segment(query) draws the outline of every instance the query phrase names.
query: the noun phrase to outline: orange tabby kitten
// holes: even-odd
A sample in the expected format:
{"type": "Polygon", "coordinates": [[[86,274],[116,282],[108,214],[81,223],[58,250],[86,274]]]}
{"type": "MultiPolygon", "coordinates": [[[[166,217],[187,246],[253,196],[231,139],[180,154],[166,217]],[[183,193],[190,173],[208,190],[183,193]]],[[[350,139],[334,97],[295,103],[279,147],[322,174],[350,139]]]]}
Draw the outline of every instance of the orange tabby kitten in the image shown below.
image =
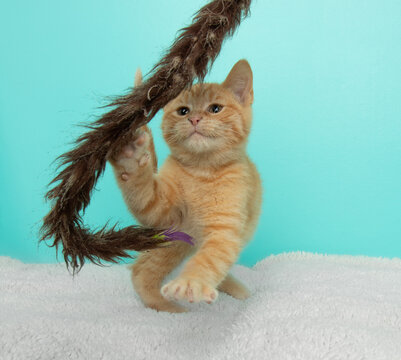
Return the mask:
{"type": "Polygon", "coordinates": [[[187,310],[171,300],[181,300],[211,303],[217,299],[219,290],[239,299],[246,299],[250,295],[245,286],[227,272],[237,259],[242,248],[251,237],[255,229],[260,211],[262,189],[258,172],[246,153],[246,145],[251,126],[251,107],[253,100],[252,72],[247,60],[239,60],[222,84],[197,84],[185,91],[165,106],[162,125],[163,135],[172,152],[158,173],[157,162],[150,130],[145,126],[134,135],[132,143],[111,161],[126,203],[133,214],[143,225],[164,228],[173,227],[194,237],[195,247],[183,242],[175,242],[172,246],[141,253],[132,267],[132,278],[135,289],[146,306],[160,311],[181,312],[187,310]],[[165,276],[190,255],[192,255],[177,278],[160,287],[165,276]]]}

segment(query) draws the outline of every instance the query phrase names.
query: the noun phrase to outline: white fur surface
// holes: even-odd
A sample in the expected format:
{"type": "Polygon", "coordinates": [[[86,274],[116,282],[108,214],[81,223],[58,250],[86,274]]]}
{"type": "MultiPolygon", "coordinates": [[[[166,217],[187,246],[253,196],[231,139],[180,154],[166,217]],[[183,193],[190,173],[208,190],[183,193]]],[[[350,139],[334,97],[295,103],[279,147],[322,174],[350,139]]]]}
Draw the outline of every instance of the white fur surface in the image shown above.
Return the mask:
{"type": "Polygon", "coordinates": [[[87,264],[75,278],[70,277],[63,264],[52,265],[28,264],[6,257],[0,257],[0,359],[178,359],[263,359],[270,360],[303,359],[307,360],[322,359],[394,360],[401,359],[401,259],[386,259],[345,256],[327,256],[304,253],[291,253],[268,257],[251,268],[236,265],[231,272],[248,285],[253,295],[247,301],[239,301],[221,293],[216,303],[192,305],[190,313],[180,314],[159,313],[144,308],[131,286],[129,269],[124,265],[103,268],[87,264]]]}

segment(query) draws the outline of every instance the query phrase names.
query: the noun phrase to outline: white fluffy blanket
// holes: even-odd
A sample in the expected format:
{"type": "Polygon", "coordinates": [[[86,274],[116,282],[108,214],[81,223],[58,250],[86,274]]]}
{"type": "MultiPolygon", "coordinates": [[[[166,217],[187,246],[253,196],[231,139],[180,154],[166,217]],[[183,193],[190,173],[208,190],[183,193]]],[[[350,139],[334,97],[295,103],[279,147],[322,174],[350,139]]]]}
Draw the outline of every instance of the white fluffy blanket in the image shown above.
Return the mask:
{"type": "Polygon", "coordinates": [[[268,257],[251,268],[235,266],[232,272],[250,287],[253,296],[245,301],[238,301],[222,293],[215,304],[194,304],[189,313],[179,314],[158,313],[153,310],[145,309],[131,287],[129,271],[125,265],[102,268],[86,264],[79,275],[73,279],[62,264],[44,265],[28,264],[6,257],[0,257],[0,359],[8,359],[186,359],[263,359],[270,360],[301,359],[310,360],[351,359],[394,360],[401,359],[401,259],[386,259],[345,256],[327,256],[304,253],[292,253],[268,257]]]}

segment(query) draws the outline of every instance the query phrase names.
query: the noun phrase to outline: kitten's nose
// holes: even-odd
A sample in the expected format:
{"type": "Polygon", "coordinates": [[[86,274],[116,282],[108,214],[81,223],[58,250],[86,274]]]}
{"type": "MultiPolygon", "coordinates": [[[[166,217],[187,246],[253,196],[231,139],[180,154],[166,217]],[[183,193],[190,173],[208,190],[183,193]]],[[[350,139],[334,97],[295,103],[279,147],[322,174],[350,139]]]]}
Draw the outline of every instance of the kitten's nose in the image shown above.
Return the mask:
{"type": "Polygon", "coordinates": [[[188,117],[188,121],[190,121],[191,122],[193,126],[195,126],[199,123],[202,118],[201,116],[193,116],[189,118],[188,117]]]}

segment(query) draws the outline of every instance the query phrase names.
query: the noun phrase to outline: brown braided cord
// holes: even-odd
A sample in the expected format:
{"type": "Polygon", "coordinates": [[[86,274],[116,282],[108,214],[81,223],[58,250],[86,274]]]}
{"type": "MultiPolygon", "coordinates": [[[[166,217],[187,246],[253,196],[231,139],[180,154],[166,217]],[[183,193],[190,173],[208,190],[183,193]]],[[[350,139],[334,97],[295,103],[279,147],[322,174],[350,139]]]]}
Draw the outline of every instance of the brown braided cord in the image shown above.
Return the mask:
{"type": "Polygon", "coordinates": [[[97,181],[104,171],[108,155],[119,151],[128,140],[133,131],[151,120],[159,110],[186,88],[192,85],[195,79],[202,81],[211,65],[219,53],[224,39],[232,35],[244,16],[248,16],[251,0],[215,0],[206,5],[195,14],[192,24],[181,30],[180,34],[166,54],[154,67],[149,78],[127,95],[119,97],[109,105],[114,108],[89,126],[90,130],[77,139],[75,147],[70,151],[60,156],[62,169],[50,184],[55,186],[46,194],[46,198],[52,200],[52,208],[43,221],[41,241],[54,239],[50,246],[58,247],[62,243],[64,260],[74,271],[79,271],[86,259],[100,265],[102,260],[114,262],[121,258],[130,256],[127,250],[141,251],[162,246],[166,240],[158,239],[151,239],[153,235],[160,233],[161,229],[150,229],[137,226],[132,226],[119,230],[114,228],[92,232],[83,225],[81,214],[89,204],[91,193],[97,181]]]}

